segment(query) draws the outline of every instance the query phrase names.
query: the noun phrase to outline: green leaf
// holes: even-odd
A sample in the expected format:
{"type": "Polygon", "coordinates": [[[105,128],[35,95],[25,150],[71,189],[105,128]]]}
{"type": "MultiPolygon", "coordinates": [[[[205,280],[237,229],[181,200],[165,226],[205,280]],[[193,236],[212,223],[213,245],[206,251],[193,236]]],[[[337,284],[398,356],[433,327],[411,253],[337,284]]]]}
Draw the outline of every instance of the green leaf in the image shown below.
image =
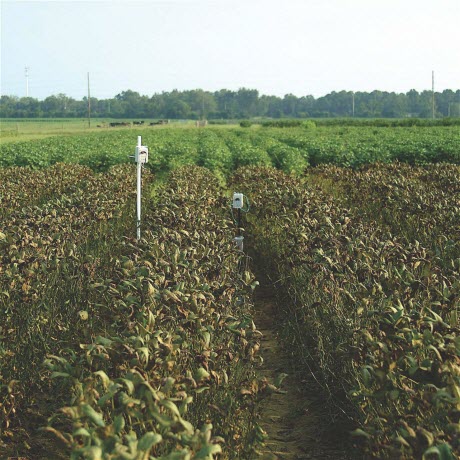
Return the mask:
{"type": "Polygon", "coordinates": [[[63,372],[53,372],[51,375],[51,377],[52,379],[57,378],[66,378],[70,377],[70,374],[63,372]]]}
{"type": "Polygon", "coordinates": [[[397,442],[402,445],[406,447],[410,447],[410,444],[401,436],[397,436],[396,439],[397,442]]]}
{"type": "Polygon", "coordinates": [[[97,345],[101,345],[105,347],[110,346],[113,342],[113,341],[107,338],[101,336],[97,336],[95,342],[97,345]]]}
{"type": "Polygon", "coordinates": [[[123,416],[124,415],[119,414],[121,415],[117,415],[114,420],[113,425],[115,433],[119,434],[124,429],[125,425],[125,420],[123,416]]]}
{"type": "Polygon", "coordinates": [[[102,414],[101,414],[97,412],[88,404],[82,404],[80,407],[82,413],[92,421],[96,426],[103,427],[105,426],[105,422],[104,422],[102,414]]]}
{"type": "Polygon", "coordinates": [[[202,367],[198,369],[195,374],[195,380],[199,381],[198,382],[206,379],[210,377],[210,374],[202,367]]]}
{"type": "Polygon", "coordinates": [[[288,377],[288,374],[284,373],[279,373],[281,374],[278,374],[274,381],[274,385],[278,388],[280,388],[281,385],[285,378],[288,377]]]}
{"type": "Polygon", "coordinates": [[[149,450],[155,445],[161,442],[162,441],[162,437],[160,434],[152,432],[146,432],[139,441],[138,444],[138,449],[143,451],[147,451],[149,450]]]}
{"type": "Polygon", "coordinates": [[[88,430],[82,427],[81,427],[77,429],[72,433],[73,438],[74,437],[79,436],[90,437],[91,435],[88,430]]]}
{"type": "Polygon", "coordinates": [[[203,386],[205,387],[201,387],[194,390],[196,394],[199,394],[204,392],[210,389],[210,387],[208,386],[203,386]]]}
{"type": "Polygon", "coordinates": [[[194,458],[197,459],[205,459],[209,458],[212,454],[222,453],[222,451],[221,446],[217,444],[212,444],[214,445],[209,445],[204,447],[196,454],[194,458]]]}
{"type": "Polygon", "coordinates": [[[181,418],[180,417],[179,421],[184,428],[189,434],[193,434],[194,433],[194,429],[193,425],[189,422],[181,418]]]}
{"type": "Polygon", "coordinates": [[[145,364],[147,364],[149,360],[149,351],[148,347],[141,347],[137,349],[137,351],[144,359],[145,364]]]}
{"type": "Polygon", "coordinates": [[[209,347],[211,338],[211,334],[208,331],[204,331],[203,333],[202,331],[202,335],[206,346],[209,347]]]}
{"type": "Polygon", "coordinates": [[[180,418],[180,413],[178,408],[172,401],[164,399],[160,401],[160,404],[168,409],[175,415],[180,418]]]}
{"type": "Polygon", "coordinates": [[[80,450],[80,451],[84,456],[83,458],[90,460],[102,460],[102,450],[100,447],[96,446],[90,446],[92,447],[87,447],[80,450]]]}
{"type": "Polygon", "coordinates": [[[436,457],[440,460],[454,460],[454,457],[452,453],[451,447],[447,444],[446,445],[445,443],[440,445],[431,447],[426,450],[423,455],[423,460],[428,460],[429,456],[436,455],[436,457]]]}
{"type": "Polygon", "coordinates": [[[371,437],[371,435],[370,435],[363,430],[359,428],[349,433],[354,437],[365,437],[366,439],[370,439],[371,437]]]}
{"type": "Polygon", "coordinates": [[[368,387],[370,386],[372,381],[372,377],[369,371],[366,367],[362,367],[364,368],[361,368],[361,373],[363,380],[365,386],[368,387]]]}
{"type": "Polygon", "coordinates": [[[434,437],[432,433],[429,431],[421,427],[420,426],[417,430],[418,434],[422,436],[426,439],[428,446],[430,446],[432,445],[434,441],[434,437]]]}
{"type": "Polygon", "coordinates": [[[459,322],[458,313],[456,309],[453,309],[450,313],[450,326],[452,327],[456,327],[459,322]]]}
{"type": "Polygon", "coordinates": [[[110,380],[106,373],[103,371],[102,370],[94,372],[94,375],[96,375],[100,377],[103,383],[104,389],[107,389],[110,383],[110,380]]]}
{"type": "Polygon", "coordinates": [[[128,394],[130,394],[130,395],[134,393],[135,388],[134,384],[131,380],[123,378],[118,378],[117,381],[124,384],[127,390],[128,394]]]}
{"type": "Polygon", "coordinates": [[[174,422],[173,418],[172,420],[167,414],[152,413],[152,415],[163,428],[169,428],[174,422]]]}

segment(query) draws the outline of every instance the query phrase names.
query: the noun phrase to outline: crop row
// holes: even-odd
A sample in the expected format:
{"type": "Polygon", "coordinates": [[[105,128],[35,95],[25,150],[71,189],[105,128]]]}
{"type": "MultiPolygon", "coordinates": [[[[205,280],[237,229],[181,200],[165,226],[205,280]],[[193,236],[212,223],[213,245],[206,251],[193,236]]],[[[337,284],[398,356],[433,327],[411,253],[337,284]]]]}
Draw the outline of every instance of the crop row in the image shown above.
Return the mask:
{"type": "Polygon", "coordinates": [[[460,130],[456,127],[449,128],[435,127],[427,129],[405,128],[388,129],[382,128],[346,128],[302,130],[269,130],[268,136],[273,136],[293,147],[299,148],[304,154],[309,163],[314,166],[325,163],[356,167],[363,164],[378,162],[390,163],[396,161],[412,164],[446,162],[460,164],[460,130]]]}
{"type": "Polygon", "coordinates": [[[61,161],[85,165],[94,170],[105,170],[115,164],[129,162],[128,156],[132,154],[137,135],[142,135],[143,143],[149,146],[151,152],[149,166],[154,172],[167,171],[186,164],[199,164],[227,174],[233,169],[247,165],[270,164],[287,172],[297,172],[309,164],[314,166],[325,163],[356,167],[366,163],[399,161],[414,164],[448,162],[458,164],[460,160],[460,133],[458,127],[406,128],[381,128],[325,127],[312,129],[241,129],[206,128],[202,130],[181,128],[157,130],[134,130],[50,138],[46,139],[5,144],[0,147],[0,166],[29,166],[33,168],[42,168],[61,161]]]}
{"type": "MultiPolygon", "coordinates": [[[[0,330],[1,382],[15,382],[18,393],[6,384],[2,386],[2,430],[9,426],[20,401],[28,394],[23,391],[25,382],[30,382],[30,386],[39,385],[40,366],[46,352],[55,350],[57,344],[79,335],[71,326],[74,319],[70,317],[68,309],[69,298],[82,287],[75,279],[75,274],[67,269],[75,259],[77,250],[86,251],[89,241],[97,241],[100,232],[114,229],[114,224],[125,212],[124,206],[129,198],[133,198],[134,182],[134,167],[119,165],[103,175],[96,175],[86,168],[58,165],[50,170],[70,183],[77,181],[74,185],[69,185],[63,193],[43,201],[39,206],[31,204],[11,210],[4,222],[0,235],[0,307],[1,323],[0,330]],[[61,282],[69,288],[62,298],[57,295],[62,292],[61,282]]],[[[49,186],[41,182],[43,174],[41,170],[28,178],[32,181],[44,185],[35,193],[43,198],[52,188],[61,189],[51,176],[49,186]]]]}
{"type": "Polygon", "coordinates": [[[153,455],[159,458],[211,458],[225,447],[228,456],[239,456],[247,448],[253,428],[244,417],[245,408],[252,400],[238,397],[242,387],[252,385],[251,360],[257,335],[250,316],[246,298],[252,279],[248,273],[241,277],[238,270],[239,255],[233,247],[231,221],[224,219],[228,201],[218,192],[216,179],[201,169],[186,169],[173,173],[152,208],[148,212],[144,237],[138,244],[128,244],[124,256],[115,261],[116,270],[111,279],[100,279],[93,284],[103,297],[102,303],[112,306],[114,321],[107,334],[82,347],[84,351],[65,360],[51,358],[48,364],[56,374],[79,383],[76,401],[64,411],[74,426],[71,431],[60,431],[74,455],[87,455],[91,452],[122,459],[124,455],[153,455]]]}
{"type": "Polygon", "coordinates": [[[308,152],[304,152],[298,148],[290,146],[286,143],[274,137],[268,136],[264,136],[262,132],[257,135],[246,136],[252,141],[252,143],[265,150],[270,155],[271,161],[274,167],[283,171],[289,174],[293,173],[300,174],[305,170],[308,165],[308,152]]]}
{"type": "Polygon", "coordinates": [[[340,197],[346,206],[353,206],[361,215],[380,220],[380,224],[409,241],[417,240],[437,253],[444,254],[446,248],[452,258],[460,257],[460,170],[458,166],[445,164],[433,165],[426,167],[413,167],[399,163],[386,165],[382,164],[356,170],[328,167],[311,170],[310,177],[320,183],[325,183],[339,190],[340,197]]]}
{"type": "MultiPolygon", "coordinates": [[[[203,168],[190,167],[173,172],[167,182],[157,189],[151,202],[146,202],[143,238],[138,242],[126,236],[127,225],[99,227],[99,233],[79,226],[80,216],[75,207],[74,217],[61,212],[56,200],[49,200],[44,207],[56,210],[57,224],[41,218],[37,208],[33,219],[16,221],[15,229],[39,229],[42,244],[32,235],[27,236],[20,249],[8,230],[5,244],[7,259],[1,265],[17,271],[5,274],[6,289],[2,292],[18,307],[8,313],[12,331],[7,331],[1,346],[17,353],[24,341],[34,348],[33,359],[19,373],[19,356],[25,357],[25,347],[16,357],[6,356],[11,365],[2,366],[2,392],[3,438],[14,442],[20,424],[33,433],[38,428],[27,423],[27,416],[40,402],[48,408],[42,415],[42,425],[50,418],[46,439],[26,440],[38,450],[37,444],[56,450],[56,436],[72,458],[147,458],[149,454],[159,458],[212,458],[215,453],[224,451],[227,458],[241,458],[249,454],[260,431],[251,418],[257,386],[252,369],[258,334],[252,321],[249,296],[253,279],[249,272],[240,273],[241,256],[232,243],[233,230],[228,211],[228,200],[220,191],[217,180],[203,168]],[[60,239],[51,238],[63,221],[76,232],[60,239]],[[29,386],[29,395],[24,391],[32,376],[41,382],[29,386]],[[38,390],[54,394],[52,399],[39,395],[38,390]],[[39,363],[46,353],[46,372],[39,363]],[[19,298],[27,306],[25,313],[19,307],[19,298]],[[39,243],[41,250],[30,248],[31,242],[39,243]],[[36,256],[43,256],[36,268],[36,256]],[[23,281],[27,283],[27,292],[23,292],[23,281]],[[20,321],[27,321],[19,332],[20,321]],[[60,259],[58,267],[52,262],[60,259]]],[[[130,186],[127,171],[118,177],[99,176],[108,183],[130,186]]],[[[94,210],[94,203],[81,204],[81,213],[94,210]]],[[[44,459],[51,452],[42,447],[44,459]]],[[[97,196],[105,197],[99,187],[97,196]]]]}
{"type": "Polygon", "coordinates": [[[150,166],[154,171],[165,170],[182,165],[180,159],[184,157],[184,164],[195,163],[196,155],[197,132],[185,129],[172,130],[121,131],[109,133],[99,133],[61,137],[55,137],[31,141],[22,141],[15,143],[5,144],[0,147],[0,167],[17,166],[27,166],[35,169],[47,167],[57,162],[74,163],[85,165],[96,171],[104,171],[116,164],[130,162],[129,156],[133,154],[136,143],[137,135],[142,135],[143,143],[149,146],[152,152],[150,166]]]}
{"type": "Polygon", "coordinates": [[[55,195],[59,195],[66,192],[80,181],[92,175],[92,171],[88,167],[77,165],[71,168],[63,163],[57,163],[50,167],[39,171],[35,171],[29,168],[19,167],[0,168],[0,215],[5,216],[5,215],[25,206],[29,206],[38,205],[55,195]]]}
{"type": "MultiPolygon", "coordinates": [[[[409,218],[404,225],[403,214],[396,214],[394,226],[383,225],[377,214],[360,212],[359,205],[373,200],[374,196],[369,189],[382,182],[367,182],[365,172],[361,188],[353,181],[358,206],[342,206],[341,199],[333,198],[332,181],[320,183],[329,193],[324,193],[318,186],[310,187],[304,182],[270,169],[251,168],[236,172],[232,182],[251,197],[253,212],[248,233],[254,235],[251,242],[260,261],[278,281],[287,300],[283,301],[287,346],[295,350],[305,369],[313,372],[332,402],[356,422],[357,428],[353,434],[361,441],[369,456],[397,458],[417,458],[431,454],[447,459],[460,449],[458,417],[460,390],[459,355],[460,261],[452,239],[458,230],[458,226],[444,237],[446,213],[442,207],[431,208],[430,228],[418,227],[419,239],[412,239],[400,227],[414,224],[409,218]],[[431,247],[420,243],[432,238],[437,229],[438,245],[431,247]]],[[[368,174],[374,173],[389,184],[394,179],[390,168],[369,168],[368,174]]],[[[328,174],[326,167],[322,176],[338,180],[341,171],[335,168],[328,174]]],[[[407,206],[417,208],[418,199],[406,193],[407,206]]],[[[446,188],[446,200],[459,200],[453,188],[446,188]]],[[[404,183],[411,184],[411,168],[403,169],[404,183]]],[[[353,173],[343,170],[344,182],[353,173]]],[[[452,175],[446,168],[445,180],[452,175]]],[[[338,196],[344,190],[336,188],[338,196]]],[[[433,175],[441,173],[435,168],[433,175]]]]}

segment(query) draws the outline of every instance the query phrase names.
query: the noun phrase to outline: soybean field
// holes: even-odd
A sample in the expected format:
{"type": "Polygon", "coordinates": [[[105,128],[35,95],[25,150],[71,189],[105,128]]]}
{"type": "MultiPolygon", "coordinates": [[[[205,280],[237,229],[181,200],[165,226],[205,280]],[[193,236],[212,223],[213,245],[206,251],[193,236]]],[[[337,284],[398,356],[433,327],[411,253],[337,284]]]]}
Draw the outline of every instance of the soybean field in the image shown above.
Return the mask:
{"type": "Polygon", "coordinates": [[[32,459],[252,459],[347,458],[456,459],[460,452],[460,135],[459,127],[316,127],[310,124],[292,128],[255,127],[155,128],[117,130],[5,143],[0,148],[0,457],[32,459]],[[143,170],[142,239],[136,240],[136,169],[131,159],[138,134],[149,148],[149,161],[143,170]],[[231,206],[232,192],[242,192],[249,205],[239,227],[231,206]],[[232,239],[242,232],[245,252],[239,251],[232,239]]]}

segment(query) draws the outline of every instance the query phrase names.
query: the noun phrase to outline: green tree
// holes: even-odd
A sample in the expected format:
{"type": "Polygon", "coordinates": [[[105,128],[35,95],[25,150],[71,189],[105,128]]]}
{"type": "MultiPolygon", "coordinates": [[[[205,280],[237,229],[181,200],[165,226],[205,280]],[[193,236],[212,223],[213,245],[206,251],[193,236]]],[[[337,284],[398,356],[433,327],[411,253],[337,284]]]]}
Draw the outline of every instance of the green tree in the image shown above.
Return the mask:
{"type": "Polygon", "coordinates": [[[239,118],[250,118],[257,115],[257,104],[259,96],[258,90],[244,88],[240,88],[237,93],[236,98],[238,104],[239,110],[238,114],[239,118]]]}

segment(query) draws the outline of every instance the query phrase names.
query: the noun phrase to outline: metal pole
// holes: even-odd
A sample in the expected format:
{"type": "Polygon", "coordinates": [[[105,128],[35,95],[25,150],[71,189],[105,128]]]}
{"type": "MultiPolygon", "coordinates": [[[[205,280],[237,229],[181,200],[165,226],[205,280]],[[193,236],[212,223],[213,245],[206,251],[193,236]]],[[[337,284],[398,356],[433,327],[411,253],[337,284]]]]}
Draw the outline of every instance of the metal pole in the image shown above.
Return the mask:
{"type": "Polygon", "coordinates": [[[434,71],[432,71],[432,118],[435,119],[435,100],[434,83],[434,71]]]}
{"type": "Polygon", "coordinates": [[[243,252],[244,248],[244,237],[242,233],[242,212],[241,208],[237,208],[237,225],[238,225],[236,241],[238,249],[243,252]]]}
{"type": "MultiPolygon", "coordinates": [[[[137,239],[139,240],[141,236],[141,231],[140,233],[141,227],[141,172],[142,164],[139,160],[137,163],[137,239]]],[[[138,136],[138,142],[137,144],[140,148],[142,144],[141,140],[141,136],[138,136]]]]}
{"type": "Polygon", "coordinates": [[[238,227],[239,227],[238,231],[238,235],[240,239],[239,247],[242,252],[243,252],[244,248],[244,242],[243,244],[244,238],[244,237],[242,233],[242,213],[241,209],[238,209],[238,227]]]}

